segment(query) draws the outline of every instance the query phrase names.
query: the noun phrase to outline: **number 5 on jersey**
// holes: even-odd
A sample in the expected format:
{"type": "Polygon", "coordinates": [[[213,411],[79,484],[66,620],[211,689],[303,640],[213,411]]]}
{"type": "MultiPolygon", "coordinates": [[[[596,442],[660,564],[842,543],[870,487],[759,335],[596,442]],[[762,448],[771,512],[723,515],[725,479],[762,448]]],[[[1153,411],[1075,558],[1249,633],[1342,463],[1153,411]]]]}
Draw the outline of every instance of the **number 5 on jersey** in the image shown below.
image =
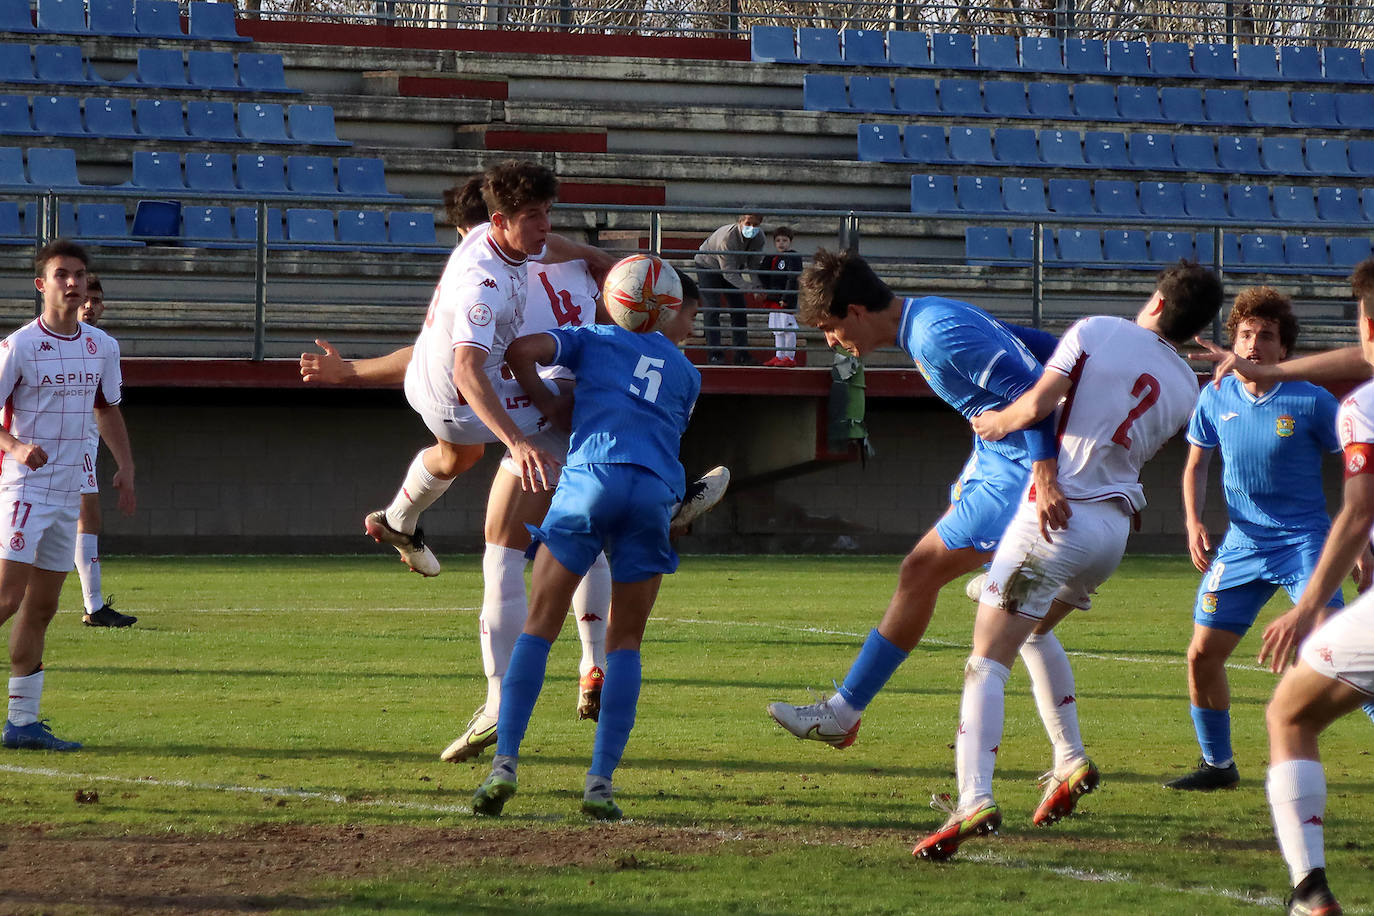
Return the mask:
{"type": "Polygon", "coordinates": [[[645,355],[641,357],[634,373],[634,377],[645,382],[643,391],[638,383],[633,383],[628,386],[631,393],[651,402],[656,402],[662,379],[661,369],[666,365],[664,359],[650,357],[645,355]]]}

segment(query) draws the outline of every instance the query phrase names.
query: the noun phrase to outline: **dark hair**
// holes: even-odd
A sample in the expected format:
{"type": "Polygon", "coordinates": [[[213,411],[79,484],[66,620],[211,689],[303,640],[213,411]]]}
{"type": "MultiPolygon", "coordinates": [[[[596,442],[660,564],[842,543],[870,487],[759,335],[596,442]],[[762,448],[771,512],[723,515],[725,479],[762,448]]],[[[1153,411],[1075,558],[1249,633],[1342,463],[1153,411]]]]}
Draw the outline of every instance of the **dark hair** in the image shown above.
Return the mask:
{"type": "Polygon", "coordinates": [[[1247,287],[1237,295],[1227,319],[1226,327],[1229,338],[1233,346],[1239,325],[1246,320],[1270,321],[1277,325],[1280,342],[1286,352],[1292,353],[1299,334],[1299,324],[1293,313],[1291,299],[1271,286],[1247,287]]]}
{"type": "Polygon", "coordinates": [[[95,274],[88,271],[87,276],[87,292],[98,292],[103,293],[103,286],[99,277],[95,274]]]}
{"type": "Polygon", "coordinates": [[[700,304],[700,292],[697,282],[683,270],[676,270],[681,283],[684,306],[688,300],[692,300],[700,304]]]}
{"type": "Polygon", "coordinates": [[[558,195],[558,180],[552,170],[535,162],[526,160],[505,160],[485,170],[481,191],[489,213],[502,213],[510,216],[530,205],[553,201],[558,195]]]}
{"type": "Polygon", "coordinates": [[[790,239],[796,238],[794,231],[790,226],[784,225],[780,225],[773,230],[772,237],[776,238],[777,236],[782,235],[790,239]]]}
{"type": "MultiPolygon", "coordinates": [[[[1369,312],[1374,313],[1374,258],[1370,258],[1363,261],[1354,268],[1350,280],[1353,297],[1360,303],[1368,303],[1369,312]]],[[[1368,316],[1374,318],[1374,314],[1368,316]]]]}
{"type": "Polygon", "coordinates": [[[1156,281],[1156,288],[1163,298],[1163,308],[1158,325],[1160,332],[1171,342],[1182,343],[1191,339],[1212,321],[1221,308],[1223,297],[1222,283],[1214,271],[1182,258],[1178,263],[1162,270],[1156,281]]]}
{"type": "Polygon", "coordinates": [[[43,277],[48,261],[58,257],[70,257],[80,260],[85,267],[89,267],[90,261],[89,255],[84,248],[65,238],[56,238],[44,245],[34,258],[35,277],[43,277]]]}
{"type": "Polygon", "coordinates": [[[448,220],[461,230],[466,231],[488,220],[489,216],[487,205],[482,195],[483,175],[477,175],[468,179],[465,183],[443,190],[443,203],[448,220]]]}
{"type": "Polygon", "coordinates": [[[805,268],[799,279],[799,301],[798,318],[804,324],[815,326],[827,316],[844,319],[848,313],[849,306],[853,304],[861,305],[871,311],[880,311],[888,307],[893,298],[891,290],[862,258],[848,250],[836,253],[819,248],[813,256],[812,263],[805,268]]]}

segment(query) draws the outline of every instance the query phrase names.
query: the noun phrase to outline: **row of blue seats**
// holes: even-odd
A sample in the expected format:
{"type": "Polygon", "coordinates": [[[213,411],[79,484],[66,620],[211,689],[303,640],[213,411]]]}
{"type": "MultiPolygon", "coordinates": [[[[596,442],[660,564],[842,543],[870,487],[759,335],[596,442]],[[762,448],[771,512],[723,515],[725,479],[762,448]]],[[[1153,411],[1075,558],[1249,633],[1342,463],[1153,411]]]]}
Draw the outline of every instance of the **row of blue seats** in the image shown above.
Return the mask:
{"type": "MultiPolygon", "coordinates": [[[[1155,268],[1185,258],[1207,264],[1214,263],[1215,238],[1212,232],[1120,230],[1060,230],[1044,233],[1044,261],[1047,265],[1098,268],[1155,268]]],[[[1222,263],[1228,271],[1264,269],[1268,272],[1332,273],[1345,272],[1371,256],[1371,240],[1367,237],[1330,237],[1294,234],[1224,233],[1222,239],[1222,263]]],[[[965,255],[970,264],[985,266],[1025,264],[1034,258],[1033,239],[1030,228],[970,227],[965,230],[965,255]]]]}
{"type": "Polygon", "coordinates": [[[237,32],[234,4],[194,0],[189,4],[188,29],[183,32],[181,8],[175,0],[36,0],[37,25],[28,0],[0,0],[0,32],[37,33],[159,39],[186,39],[216,41],[251,41],[237,32]]]}
{"type": "Polygon", "coordinates": [[[95,86],[120,85],[146,88],[281,93],[299,93],[286,84],[283,60],[280,54],[219,52],[194,50],[184,53],[174,49],[143,48],[138,51],[136,69],[123,79],[108,81],[96,73],[78,46],[10,44],[0,44],[0,83],[95,86]]]}
{"type": "Polygon", "coordinates": [[[860,124],[857,135],[859,160],[929,165],[934,164],[1200,172],[1251,175],[1277,174],[1302,176],[1359,177],[1374,176],[1374,140],[1343,140],[1286,136],[1257,137],[1184,134],[1131,133],[1045,129],[951,127],[948,132],[940,125],[860,124]]]}
{"type": "Polygon", "coordinates": [[[1052,179],[1047,183],[1035,178],[999,178],[983,176],[914,175],[911,180],[911,212],[924,215],[963,214],[1093,217],[1194,219],[1215,222],[1254,224],[1279,221],[1293,226],[1323,222],[1345,224],[1374,223],[1374,188],[1267,186],[1263,185],[1110,180],[1052,179]]]}
{"type": "Polygon", "coordinates": [[[1116,86],[1103,83],[1030,83],[960,79],[889,78],[868,76],[845,77],[837,74],[807,74],[803,81],[803,105],[806,110],[884,114],[1151,123],[1339,129],[1374,129],[1374,96],[1369,93],[1292,92],[1281,90],[1200,89],[1193,87],[1116,86]]]}
{"type": "Polygon", "coordinates": [[[1248,44],[1154,42],[1123,40],[1071,39],[1062,42],[1050,37],[1022,37],[1019,42],[1011,36],[895,31],[754,26],[751,33],[751,53],[753,61],[821,65],[882,66],[1054,74],[1114,75],[1121,77],[1195,78],[1357,83],[1374,81],[1374,59],[1364,60],[1359,48],[1248,44]]]}
{"type": "Polygon", "coordinates": [[[186,102],[184,114],[181,101],[171,99],[79,98],[64,96],[33,97],[0,95],[0,135],[221,142],[240,142],[352,146],[351,142],[337,138],[333,108],[325,105],[281,105],[274,103],[186,102]]]}

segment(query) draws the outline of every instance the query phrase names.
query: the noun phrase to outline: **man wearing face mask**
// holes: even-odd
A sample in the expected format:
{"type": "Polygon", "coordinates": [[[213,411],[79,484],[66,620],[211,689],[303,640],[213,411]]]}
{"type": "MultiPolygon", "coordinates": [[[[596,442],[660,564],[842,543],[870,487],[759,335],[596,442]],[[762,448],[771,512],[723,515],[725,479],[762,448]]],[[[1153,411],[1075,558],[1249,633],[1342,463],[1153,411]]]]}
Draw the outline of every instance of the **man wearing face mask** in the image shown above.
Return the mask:
{"type": "Polygon", "coordinates": [[[758,214],[745,212],[735,221],[719,228],[702,243],[695,257],[698,283],[701,290],[703,321],[710,362],[715,365],[725,362],[725,354],[721,347],[721,316],[727,316],[732,327],[732,339],[735,365],[751,365],[753,361],[748,352],[747,315],[744,290],[758,284],[746,282],[743,272],[757,270],[762,264],[765,241],[760,227],[762,220],[758,214]]]}

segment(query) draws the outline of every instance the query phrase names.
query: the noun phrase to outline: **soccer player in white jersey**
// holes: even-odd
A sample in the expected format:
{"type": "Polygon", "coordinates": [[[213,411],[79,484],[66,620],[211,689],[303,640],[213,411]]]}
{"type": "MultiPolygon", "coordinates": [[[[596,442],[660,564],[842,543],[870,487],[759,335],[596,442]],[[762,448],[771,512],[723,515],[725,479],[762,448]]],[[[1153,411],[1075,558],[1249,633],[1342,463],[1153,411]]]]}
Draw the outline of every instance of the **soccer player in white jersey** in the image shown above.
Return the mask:
{"type": "MultiPolygon", "coordinates": [[[[98,544],[103,522],[100,506],[96,467],[100,438],[98,426],[93,425],[87,443],[83,467],[75,562],[82,589],[84,610],[82,621],[86,626],[123,628],[133,625],[138,618],[114,610],[110,598],[102,599],[102,570],[98,544]]],[[[88,272],[86,297],[79,313],[79,320],[91,326],[97,326],[105,311],[103,284],[95,274],[88,272]]]]}
{"type": "MultiPolygon", "coordinates": [[[[1197,376],[1175,349],[1212,321],[1222,303],[1221,283],[1214,273],[1190,262],[1182,262],[1161,272],[1153,295],[1133,320],[1101,315],[1078,322],[1065,334],[1035,385],[1004,409],[983,412],[972,420],[975,432],[991,442],[1045,419],[1063,402],[1056,426],[1059,440],[1058,483],[1074,508],[1067,526],[1051,535],[1038,518],[1033,488],[1028,490],[993,559],[977,611],[971,655],[967,662],[956,749],[959,797],[946,822],[914,848],[913,855],[938,860],[950,858],[964,840],[997,830],[1003,818],[992,796],[992,777],[1003,728],[1005,686],[1020,646],[1034,633],[1047,633],[1073,609],[1090,607],[1090,594],[1112,574],[1122,558],[1132,520],[1145,506],[1139,470],[1187,421],[1198,395],[1197,376]]],[[[1079,732],[1075,702],[1041,712],[1054,749],[1054,765],[1045,777],[1046,791],[1032,819],[1038,825],[1049,825],[1072,811],[1078,797],[1098,785],[1098,768],[1087,758],[1079,732]]]]}
{"type": "Polygon", "coordinates": [[[78,314],[86,295],[88,257],[81,247],[60,238],[41,248],[35,260],[36,286],[42,297],[42,314],[0,342],[0,398],[5,404],[4,429],[0,431],[0,560],[0,622],[14,618],[9,638],[10,672],[7,720],[0,741],[5,747],[65,751],[80,749],[80,743],[58,739],[38,714],[44,682],[43,657],[46,630],[57,609],[60,592],[73,560],[85,451],[91,427],[97,424],[119,467],[114,477],[122,510],[134,511],[134,467],[126,429],[118,406],[121,396],[119,349],[114,340],[99,329],[80,323],[78,314]]]}

